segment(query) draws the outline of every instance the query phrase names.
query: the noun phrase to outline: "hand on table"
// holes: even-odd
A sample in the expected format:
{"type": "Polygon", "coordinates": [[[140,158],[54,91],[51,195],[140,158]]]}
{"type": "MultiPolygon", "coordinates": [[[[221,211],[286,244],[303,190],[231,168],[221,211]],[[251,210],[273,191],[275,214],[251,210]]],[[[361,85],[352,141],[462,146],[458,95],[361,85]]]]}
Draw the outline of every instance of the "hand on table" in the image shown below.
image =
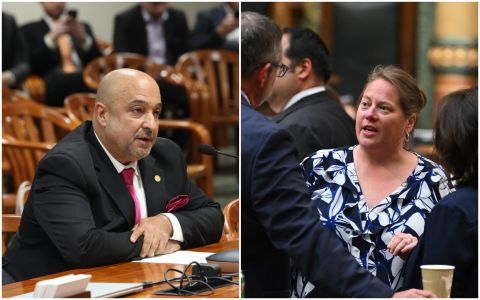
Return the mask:
{"type": "Polygon", "coordinates": [[[436,298],[436,295],[430,291],[426,290],[412,289],[394,293],[393,298],[436,298]]]}
{"type": "Polygon", "coordinates": [[[160,214],[152,217],[141,219],[140,223],[134,226],[132,236],[131,234],[130,241],[134,244],[140,236],[144,235],[144,239],[142,249],[140,253],[140,257],[152,257],[159,254],[164,254],[174,252],[180,248],[179,243],[175,241],[169,241],[173,233],[173,229],[169,219],[165,216],[160,214]]]}
{"type": "Polygon", "coordinates": [[[410,252],[418,243],[418,239],[414,236],[410,234],[404,233],[397,233],[392,239],[388,245],[387,246],[387,250],[391,253],[396,256],[397,255],[401,257],[402,259],[406,260],[410,252]]]}

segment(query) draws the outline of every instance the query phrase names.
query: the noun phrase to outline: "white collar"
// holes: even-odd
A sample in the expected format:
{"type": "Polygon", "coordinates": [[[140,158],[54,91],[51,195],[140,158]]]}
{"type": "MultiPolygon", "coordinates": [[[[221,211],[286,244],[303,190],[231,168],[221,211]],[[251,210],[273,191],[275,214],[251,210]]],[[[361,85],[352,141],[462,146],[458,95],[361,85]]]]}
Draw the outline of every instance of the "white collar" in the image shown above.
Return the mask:
{"type": "Polygon", "coordinates": [[[283,111],[290,107],[304,98],[311,95],[322,92],[326,90],[326,87],[324,86],[318,86],[310,88],[309,88],[298,93],[293,96],[287,103],[282,110],[283,111]]]}
{"type": "Polygon", "coordinates": [[[135,172],[135,175],[139,176],[138,165],[138,161],[131,162],[127,165],[125,165],[120,162],[114,158],[102,143],[98,137],[95,131],[94,132],[95,136],[102,147],[106,153],[118,173],[121,173],[124,169],[129,168],[133,168],[135,172]]]}
{"type": "Polygon", "coordinates": [[[248,97],[244,91],[242,89],[241,91],[241,95],[245,98],[249,105],[250,104],[251,106],[251,103],[248,97]]]}

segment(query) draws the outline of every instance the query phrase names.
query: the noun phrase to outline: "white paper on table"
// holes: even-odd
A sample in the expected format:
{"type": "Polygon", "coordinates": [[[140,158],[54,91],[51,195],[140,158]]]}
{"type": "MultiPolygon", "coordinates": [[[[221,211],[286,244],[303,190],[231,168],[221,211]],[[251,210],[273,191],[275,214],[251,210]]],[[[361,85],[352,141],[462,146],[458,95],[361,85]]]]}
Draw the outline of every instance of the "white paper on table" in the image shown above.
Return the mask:
{"type": "Polygon", "coordinates": [[[199,263],[206,263],[206,257],[207,257],[215,253],[206,252],[184,251],[176,251],[176,252],[169,254],[157,256],[149,258],[145,258],[141,260],[133,262],[152,263],[162,263],[179,264],[183,264],[187,265],[192,262],[195,261],[199,263]]]}

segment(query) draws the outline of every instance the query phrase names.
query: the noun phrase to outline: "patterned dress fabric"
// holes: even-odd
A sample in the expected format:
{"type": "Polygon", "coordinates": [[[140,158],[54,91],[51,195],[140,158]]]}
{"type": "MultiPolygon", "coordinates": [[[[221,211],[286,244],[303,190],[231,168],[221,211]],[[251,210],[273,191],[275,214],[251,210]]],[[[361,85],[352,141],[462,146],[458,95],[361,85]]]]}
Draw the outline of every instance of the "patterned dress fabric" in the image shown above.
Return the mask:
{"type": "MultiPolygon", "coordinates": [[[[448,184],[448,179],[442,167],[417,153],[418,164],[410,176],[394,191],[374,207],[369,209],[362,192],[354,165],[353,146],[328,150],[320,150],[306,158],[301,165],[303,169],[307,186],[312,193],[311,200],[315,202],[320,214],[320,221],[327,227],[332,230],[342,243],[357,260],[360,265],[382,280],[396,290],[402,286],[403,277],[401,276],[405,261],[398,256],[393,256],[387,249],[388,244],[396,233],[408,233],[418,237],[423,234],[425,220],[435,204],[443,197],[455,190],[448,184]]],[[[305,297],[315,288],[299,271],[294,269],[292,273],[292,297],[305,297]]],[[[324,272],[329,270],[318,270],[324,272]]]]}

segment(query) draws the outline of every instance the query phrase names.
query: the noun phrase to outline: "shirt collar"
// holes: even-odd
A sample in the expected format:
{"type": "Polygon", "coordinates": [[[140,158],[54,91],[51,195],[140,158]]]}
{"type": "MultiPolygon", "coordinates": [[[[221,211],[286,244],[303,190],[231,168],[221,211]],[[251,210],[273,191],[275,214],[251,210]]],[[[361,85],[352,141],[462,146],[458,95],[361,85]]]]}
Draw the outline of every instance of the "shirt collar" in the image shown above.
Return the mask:
{"type": "Polygon", "coordinates": [[[149,13],[142,7],[141,6],[141,10],[143,18],[146,24],[153,23],[160,23],[160,24],[168,20],[169,16],[168,9],[162,14],[158,20],[153,20],[153,19],[149,13]]]}
{"type": "MultiPolygon", "coordinates": [[[[51,29],[52,29],[55,23],[55,20],[48,15],[45,15],[43,18],[43,19],[47,24],[50,30],[51,29]]],[[[66,17],[63,15],[58,19],[63,19],[66,17]]]]}
{"type": "Polygon", "coordinates": [[[129,168],[133,168],[135,172],[135,175],[139,176],[138,165],[138,161],[131,162],[127,165],[125,165],[120,162],[114,158],[102,143],[98,137],[98,136],[94,130],[95,137],[100,144],[114,166],[117,172],[120,173],[125,169],[129,168]]]}
{"type": "Polygon", "coordinates": [[[322,92],[326,90],[325,86],[317,86],[302,91],[296,94],[289,100],[285,106],[282,111],[286,111],[285,110],[301,100],[306,97],[314,94],[322,92]]]}
{"type": "Polygon", "coordinates": [[[249,105],[251,105],[250,101],[248,97],[244,91],[242,89],[241,91],[241,95],[245,98],[249,105]]]}

